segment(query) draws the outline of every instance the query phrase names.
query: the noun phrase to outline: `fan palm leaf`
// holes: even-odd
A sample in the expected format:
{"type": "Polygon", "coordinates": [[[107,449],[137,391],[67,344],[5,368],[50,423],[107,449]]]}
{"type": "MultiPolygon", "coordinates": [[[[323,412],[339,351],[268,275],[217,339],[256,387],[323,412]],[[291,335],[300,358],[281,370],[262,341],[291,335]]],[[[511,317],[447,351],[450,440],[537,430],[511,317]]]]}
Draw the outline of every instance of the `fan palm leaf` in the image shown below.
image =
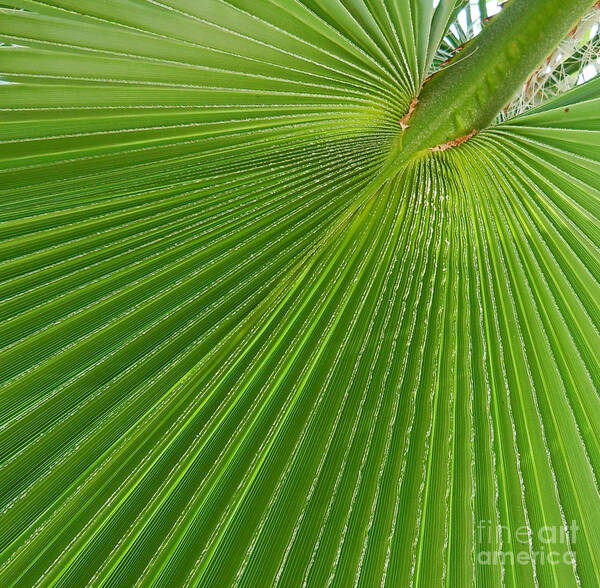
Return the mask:
{"type": "MultiPolygon", "coordinates": [[[[413,158],[390,159],[427,118],[418,102],[462,2],[409,0],[4,0],[0,15],[0,223],[0,585],[321,586],[597,586],[600,581],[600,79],[591,80],[527,112],[449,143],[435,141],[413,158]]],[[[456,100],[455,111],[440,111],[440,128],[461,119],[469,104],[456,100]]],[[[454,61],[437,78],[462,67],[454,61]]]]}

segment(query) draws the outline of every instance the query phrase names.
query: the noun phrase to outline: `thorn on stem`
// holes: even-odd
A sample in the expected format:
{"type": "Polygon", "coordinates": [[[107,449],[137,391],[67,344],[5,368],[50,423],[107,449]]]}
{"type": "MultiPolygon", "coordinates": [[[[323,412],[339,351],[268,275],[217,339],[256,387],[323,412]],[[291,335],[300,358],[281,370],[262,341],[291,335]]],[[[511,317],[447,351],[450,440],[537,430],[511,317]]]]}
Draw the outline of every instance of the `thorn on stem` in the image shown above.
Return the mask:
{"type": "Polygon", "coordinates": [[[400,117],[399,123],[402,130],[403,131],[407,129],[409,125],[407,125],[418,103],[418,98],[416,97],[411,101],[408,112],[401,118],[400,117]]]}
{"type": "Polygon", "coordinates": [[[468,134],[458,138],[451,140],[446,143],[433,147],[428,148],[433,152],[444,151],[452,147],[457,146],[465,142],[476,134],[477,130],[474,129],[468,134]]]}

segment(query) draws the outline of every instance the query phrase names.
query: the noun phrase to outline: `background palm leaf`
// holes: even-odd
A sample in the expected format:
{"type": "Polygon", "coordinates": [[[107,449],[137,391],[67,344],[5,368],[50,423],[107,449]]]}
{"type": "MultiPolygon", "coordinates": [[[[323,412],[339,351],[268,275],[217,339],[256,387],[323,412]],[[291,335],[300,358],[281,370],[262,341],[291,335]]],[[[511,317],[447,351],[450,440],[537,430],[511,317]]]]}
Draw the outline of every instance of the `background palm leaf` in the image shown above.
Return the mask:
{"type": "Polygon", "coordinates": [[[600,79],[595,80],[480,133],[457,147],[412,160],[374,192],[365,189],[378,173],[414,97],[438,60],[450,25],[465,2],[407,0],[106,0],[4,1],[0,16],[0,117],[0,318],[1,585],[98,585],[389,586],[597,586],[600,581],[600,434],[600,224],[600,79]],[[543,562],[540,552],[557,551],[558,563],[543,562]],[[560,540],[545,542],[547,529],[560,531],[560,540]]]}

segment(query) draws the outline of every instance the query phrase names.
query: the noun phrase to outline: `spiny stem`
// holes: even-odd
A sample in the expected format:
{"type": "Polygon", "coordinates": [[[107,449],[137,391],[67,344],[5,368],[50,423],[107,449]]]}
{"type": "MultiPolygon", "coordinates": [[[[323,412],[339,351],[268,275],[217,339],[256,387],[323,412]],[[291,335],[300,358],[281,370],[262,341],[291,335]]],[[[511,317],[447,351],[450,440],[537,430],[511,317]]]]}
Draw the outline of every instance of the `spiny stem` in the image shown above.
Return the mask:
{"type": "Polygon", "coordinates": [[[569,32],[595,1],[591,0],[512,0],[446,68],[433,75],[424,85],[410,119],[395,143],[385,168],[389,170],[397,167],[419,152],[459,144],[465,138],[487,127],[522,86],[528,77],[569,32]]]}

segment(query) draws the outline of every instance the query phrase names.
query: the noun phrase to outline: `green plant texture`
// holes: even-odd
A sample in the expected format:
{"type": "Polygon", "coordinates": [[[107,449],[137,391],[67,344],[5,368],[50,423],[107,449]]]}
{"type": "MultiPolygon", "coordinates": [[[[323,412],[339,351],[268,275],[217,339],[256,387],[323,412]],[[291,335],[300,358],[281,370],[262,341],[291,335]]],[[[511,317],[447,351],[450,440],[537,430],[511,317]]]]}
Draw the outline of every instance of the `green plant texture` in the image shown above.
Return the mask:
{"type": "Polygon", "coordinates": [[[560,63],[576,75],[598,32],[577,24],[599,9],[592,0],[513,0],[488,19],[489,1],[445,0],[1,0],[0,22],[0,587],[202,587],[593,588],[600,585],[600,76],[560,93],[558,76],[548,75],[548,101],[541,83],[528,95],[530,77],[566,39],[589,35],[560,63]],[[519,95],[536,103],[522,112],[506,107],[519,95]],[[472,33],[476,10],[483,30],[472,33]]]}

